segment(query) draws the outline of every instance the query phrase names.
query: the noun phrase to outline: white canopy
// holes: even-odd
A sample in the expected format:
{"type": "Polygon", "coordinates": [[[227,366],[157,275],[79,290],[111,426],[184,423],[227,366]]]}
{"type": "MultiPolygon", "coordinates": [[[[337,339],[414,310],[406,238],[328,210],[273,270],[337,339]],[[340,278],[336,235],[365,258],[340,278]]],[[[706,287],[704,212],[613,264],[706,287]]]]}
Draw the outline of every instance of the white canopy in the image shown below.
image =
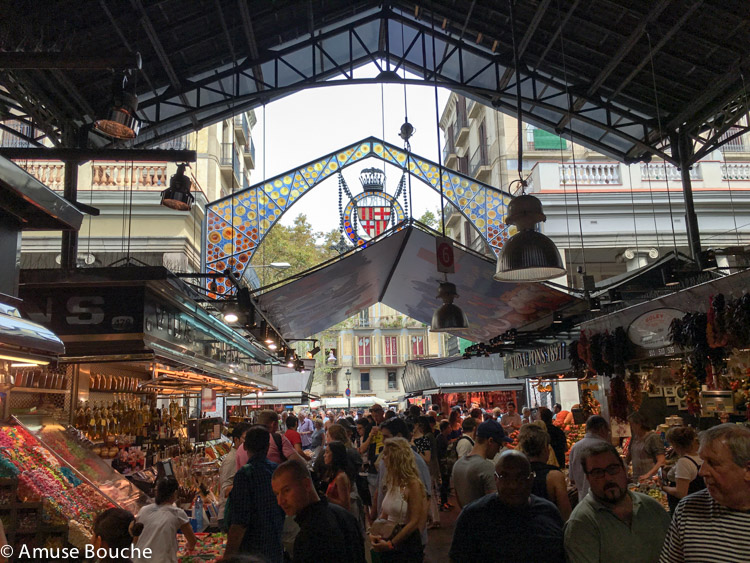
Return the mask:
{"type": "MultiPolygon", "coordinates": [[[[327,408],[333,408],[337,409],[344,408],[348,408],[349,403],[347,397],[325,397],[320,399],[320,401],[310,401],[310,408],[315,409],[322,407],[327,408]]],[[[386,400],[373,396],[353,396],[351,399],[351,407],[361,408],[362,407],[371,407],[375,402],[385,407],[388,404],[386,400]]]]}

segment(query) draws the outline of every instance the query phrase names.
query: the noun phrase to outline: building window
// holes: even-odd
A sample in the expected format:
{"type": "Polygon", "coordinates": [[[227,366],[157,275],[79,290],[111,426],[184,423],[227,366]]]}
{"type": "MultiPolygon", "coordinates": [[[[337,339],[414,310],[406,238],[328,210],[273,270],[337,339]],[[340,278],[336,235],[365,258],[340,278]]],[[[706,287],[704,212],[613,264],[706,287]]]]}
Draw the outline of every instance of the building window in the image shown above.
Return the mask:
{"type": "Polygon", "coordinates": [[[358,326],[366,328],[370,326],[369,309],[366,309],[359,312],[358,317],[358,326]]]}
{"type": "Polygon", "coordinates": [[[362,365],[371,364],[371,343],[369,337],[358,337],[358,364],[362,365]]]}
{"type": "Polygon", "coordinates": [[[425,355],[424,348],[424,336],[411,336],[412,352],[412,357],[421,356],[425,355]]]}
{"type": "Polygon", "coordinates": [[[465,221],[463,225],[464,227],[464,242],[465,246],[470,247],[472,240],[472,227],[469,221],[465,221]]]}
{"type": "Polygon", "coordinates": [[[370,391],[370,376],[369,372],[360,372],[360,391],[370,391]]]}
{"type": "Polygon", "coordinates": [[[336,371],[332,370],[326,374],[326,386],[331,387],[336,387],[337,383],[336,371]]]}
{"type": "Polygon", "coordinates": [[[469,172],[469,158],[468,156],[458,157],[458,171],[463,174],[468,174],[469,172]]]}
{"type": "Polygon", "coordinates": [[[384,358],[385,364],[398,364],[397,336],[388,336],[384,338],[384,352],[385,350],[384,358]]]}
{"type": "Polygon", "coordinates": [[[396,372],[388,372],[387,376],[388,378],[388,388],[389,390],[393,390],[398,389],[396,376],[396,372]]]}

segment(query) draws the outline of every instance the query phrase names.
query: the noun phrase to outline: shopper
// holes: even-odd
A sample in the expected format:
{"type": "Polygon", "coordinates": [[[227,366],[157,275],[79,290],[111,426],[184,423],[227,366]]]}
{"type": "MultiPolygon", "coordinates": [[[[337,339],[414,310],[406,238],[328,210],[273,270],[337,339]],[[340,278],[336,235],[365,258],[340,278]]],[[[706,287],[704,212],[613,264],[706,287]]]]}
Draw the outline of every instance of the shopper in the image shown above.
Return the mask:
{"type": "Polygon", "coordinates": [[[376,403],[370,408],[370,415],[373,419],[371,429],[366,439],[362,444],[360,450],[366,448],[368,464],[367,467],[367,479],[371,502],[376,502],[378,477],[377,470],[377,459],[381,452],[384,444],[383,436],[380,430],[380,426],[384,421],[384,408],[380,405],[376,403]]]}
{"type": "Polygon", "coordinates": [[[461,423],[462,433],[455,441],[453,445],[456,451],[456,457],[459,459],[469,454],[471,450],[474,446],[476,441],[476,431],[480,423],[476,418],[468,417],[461,423]]]}
{"type": "Polygon", "coordinates": [[[750,429],[734,424],[720,424],[701,433],[698,453],[703,461],[700,472],[706,483],[707,488],[683,498],[677,506],[660,558],[661,563],[693,562],[750,561],[750,429]]]}
{"type": "MultiPolygon", "coordinates": [[[[397,437],[403,438],[409,441],[411,436],[405,421],[400,418],[395,418],[385,421],[381,426],[381,433],[384,440],[397,437]]],[[[378,476],[376,493],[372,500],[377,514],[381,513],[383,500],[386,493],[388,469],[383,460],[381,458],[377,465],[377,470],[378,476]]],[[[431,494],[430,487],[431,479],[428,466],[422,457],[414,450],[410,448],[415,461],[418,472],[428,496],[431,494]]]]}
{"type": "Polygon", "coordinates": [[[356,423],[357,437],[355,444],[359,452],[363,456],[363,460],[366,464],[367,460],[365,458],[368,452],[368,447],[366,444],[370,434],[371,428],[371,424],[367,418],[358,418],[356,423]]]}
{"type": "Polygon", "coordinates": [[[510,434],[516,430],[520,430],[522,423],[522,418],[517,412],[515,403],[510,400],[507,404],[507,412],[502,416],[500,421],[506,434],[510,434]]]}
{"type": "Polygon", "coordinates": [[[449,555],[452,563],[473,563],[484,561],[515,563],[564,563],[562,522],[559,512],[552,503],[531,494],[533,476],[528,459],[519,451],[509,450],[502,453],[495,468],[496,491],[477,500],[464,508],[457,520],[449,555]]]}
{"type": "MultiPolygon", "coordinates": [[[[267,459],[277,464],[289,459],[297,459],[303,461],[287,438],[279,433],[279,416],[275,411],[269,410],[265,410],[260,412],[257,418],[258,424],[265,426],[269,433],[269,448],[267,454],[267,459]]],[[[244,448],[239,448],[237,455],[237,470],[247,462],[249,456],[247,452],[244,448]]]]}
{"type": "Polygon", "coordinates": [[[237,453],[239,448],[243,447],[245,433],[251,426],[246,423],[238,423],[231,432],[232,446],[230,450],[225,456],[220,467],[219,476],[220,483],[219,506],[219,512],[218,516],[220,529],[224,529],[224,515],[226,503],[234,481],[234,477],[237,471],[236,462],[237,453]]]}
{"type": "Polygon", "coordinates": [[[550,445],[552,449],[559,468],[565,468],[565,453],[567,449],[567,439],[565,433],[553,423],[553,414],[547,407],[541,407],[539,411],[540,420],[544,423],[550,438],[550,445]]]}
{"type": "Polygon", "coordinates": [[[659,434],[655,433],[646,418],[639,412],[634,412],[628,418],[632,435],[629,448],[625,463],[632,463],[632,472],[633,480],[637,482],[645,482],[652,478],[666,462],[664,444],[659,434]]]}
{"type": "Polygon", "coordinates": [[[671,427],[667,432],[666,439],[680,459],[672,466],[661,483],[662,490],[667,493],[667,498],[670,511],[673,515],[679,501],[686,496],[705,488],[705,482],[699,471],[703,461],[698,454],[698,444],[696,432],[691,427],[685,426],[671,427]]]}
{"type": "Polygon", "coordinates": [[[229,525],[225,556],[241,553],[259,555],[267,558],[270,563],[279,563],[283,560],[282,531],[284,523],[284,515],[276,503],[271,485],[272,474],[278,465],[266,458],[269,445],[269,432],[265,426],[257,425],[250,428],[246,433],[244,446],[250,455],[249,461],[236,473],[225,518],[229,525]]]}
{"type": "Polygon", "coordinates": [[[197,540],[185,511],[175,506],[179,486],[177,480],[172,476],[163,478],[157,482],[156,489],[155,503],[143,507],[139,512],[136,518],[137,522],[143,525],[143,529],[137,540],[137,546],[142,554],[147,547],[151,550],[151,557],[134,558],[134,563],[149,563],[156,561],[167,563],[177,563],[177,554],[178,546],[176,534],[180,530],[186,538],[188,550],[194,549],[197,540]]]}
{"type": "Polygon", "coordinates": [[[449,417],[449,423],[451,427],[451,432],[449,436],[451,441],[456,441],[462,434],[461,423],[462,423],[460,410],[456,407],[451,410],[449,417]]]}
{"type": "Polygon", "coordinates": [[[424,415],[420,415],[416,421],[412,438],[412,443],[415,450],[420,454],[427,464],[429,469],[431,479],[430,490],[430,498],[428,514],[428,528],[435,528],[440,526],[440,522],[437,502],[438,484],[440,477],[440,470],[437,452],[437,445],[435,436],[431,428],[431,417],[424,415]]]}
{"type": "Polygon", "coordinates": [[[300,411],[298,418],[298,426],[297,430],[301,437],[301,445],[303,450],[308,450],[313,449],[311,444],[314,431],[314,425],[307,411],[300,411]]]}
{"type": "Polygon", "coordinates": [[[489,420],[480,424],[476,432],[477,441],[469,454],[457,460],[453,467],[452,476],[452,481],[459,507],[463,508],[470,503],[495,491],[494,468],[492,460],[507,440],[501,424],[495,420],[489,420]]]}
{"type": "Polygon", "coordinates": [[[440,495],[439,511],[443,511],[450,510],[453,506],[449,501],[451,472],[452,468],[448,466],[448,436],[450,433],[450,426],[447,420],[442,420],[439,424],[439,433],[436,439],[437,453],[440,471],[440,487],[439,491],[440,495]]]}
{"type": "Polygon", "coordinates": [[[378,519],[386,522],[385,531],[379,532],[378,521],[373,524],[370,534],[370,540],[373,550],[378,552],[380,561],[384,563],[420,563],[424,558],[424,550],[421,534],[427,522],[427,493],[418,473],[414,456],[407,440],[402,438],[391,438],[386,440],[383,455],[383,461],[387,470],[386,489],[378,519]]]}
{"type": "Polygon", "coordinates": [[[298,460],[290,460],[278,466],[273,475],[272,486],[279,505],[289,517],[294,517],[300,529],[294,541],[292,563],[365,563],[364,540],[355,518],[340,506],[328,502],[318,496],[306,466],[298,460]]]}
{"type": "Polygon", "coordinates": [[[298,425],[298,421],[297,417],[290,413],[286,418],[286,425],[287,429],[284,436],[291,444],[298,455],[306,461],[310,461],[311,459],[309,455],[302,449],[302,438],[297,429],[298,425]]]}
{"type": "Polygon", "coordinates": [[[314,428],[313,435],[312,433],[310,448],[314,451],[323,445],[325,438],[325,434],[324,423],[322,419],[316,418],[313,422],[314,428]]]}
{"type": "Polygon", "coordinates": [[[531,409],[528,407],[523,407],[522,412],[522,425],[525,424],[529,424],[529,423],[533,422],[532,413],[531,409]]]}
{"type": "Polygon", "coordinates": [[[571,484],[576,486],[578,498],[579,502],[585,497],[589,489],[588,479],[580,462],[580,454],[587,448],[593,445],[603,442],[610,443],[610,428],[606,419],[599,415],[593,415],[586,421],[586,432],[584,437],[578,442],[573,445],[569,453],[569,472],[568,476],[571,484]]]}
{"type": "Polygon", "coordinates": [[[326,496],[329,502],[336,504],[347,510],[351,509],[351,501],[352,483],[347,473],[348,461],[346,448],[342,442],[336,441],[331,441],[326,446],[324,455],[324,459],[327,469],[328,487],[327,485],[326,496]]]}
{"type": "MultiPolygon", "coordinates": [[[[93,525],[93,546],[95,550],[106,549],[108,554],[124,554],[130,551],[134,540],[143,532],[144,524],[137,523],[134,517],[129,511],[118,508],[110,508],[96,515],[93,525]]],[[[128,557],[111,557],[100,559],[100,563],[131,563],[128,557]]]]}
{"type": "Polygon", "coordinates": [[[603,442],[593,445],[581,452],[581,463],[589,479],[590,491],[577,505],[565,526],[565,547],[568,563],[611,562],[650,563],[657,561],[671,518],[658,501],[644,494],[628,491],[628,481],[626,469],[618,452],[611,444],[603,442]]]}
{"type": "Polygon", "coordinates": [[[564,522],[569,518],[572,510],[567,491],[567,486],[564,474],[556,467],[548,464],[550,450],[548,433],[537,425],[529,424],[522,427],[519,436],[518,449],[527,456],[530,462],[531,468],[535,475],[531,493],[535,495],[553,502],[557,507],[564,522]]]}

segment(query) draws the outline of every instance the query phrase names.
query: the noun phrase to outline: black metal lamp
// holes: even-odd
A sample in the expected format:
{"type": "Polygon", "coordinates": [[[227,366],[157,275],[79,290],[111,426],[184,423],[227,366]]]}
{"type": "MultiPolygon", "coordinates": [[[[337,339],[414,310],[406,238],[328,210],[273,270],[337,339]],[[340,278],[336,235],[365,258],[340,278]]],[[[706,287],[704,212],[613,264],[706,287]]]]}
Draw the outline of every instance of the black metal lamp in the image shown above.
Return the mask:
{"type": "Polygon", "coordinates": [[[494,278],[499,281],[514,282],[532,282],[545,281],[564,275],[566,271],[559,252],[553,241],[540,232],[534,230],[536,223],[546,221],[541,202],[533,195],[523,194],[510,202],[506,219],[507,225],[516,225],[519,231],[506,242],[500,253],[494,278]]]}
{"type": "Polygon", "coordinates": [[[113,85],[112,105],[109,109],[106,117],[95,121],[94,126],[96,129],[113,138],[120,139],[134,139],[138,134],[140,127],[140,122],[136,116],[136,112],[138,105],[138,97],[133,93],[126,91],[126,87],[128,82],[126,75],[122,75],[122,79],[115,78],[113,85]]]}
{"type": "Polygon", "coordinates": [[[438,296],[443,301],[443,305],[436,310],[433,315],[431,325],[431,331],[436,332],[454,331],[467,329],[469,325],[468,320],[465,314],[457,305],[453,304],[454,298],[458,297],[455,284],[448,282],[440,282],[438,296]]]}
{"type": "Polygon", "coordinates": [[[179,164],[177,168],[177,172],[170,178],[170,187],[161,192],[161,205],[177,210],[184,211],[189,211],[195,199],[191,192],[192,181],[185,175],[185,169],[189,164],[179,164]]]}

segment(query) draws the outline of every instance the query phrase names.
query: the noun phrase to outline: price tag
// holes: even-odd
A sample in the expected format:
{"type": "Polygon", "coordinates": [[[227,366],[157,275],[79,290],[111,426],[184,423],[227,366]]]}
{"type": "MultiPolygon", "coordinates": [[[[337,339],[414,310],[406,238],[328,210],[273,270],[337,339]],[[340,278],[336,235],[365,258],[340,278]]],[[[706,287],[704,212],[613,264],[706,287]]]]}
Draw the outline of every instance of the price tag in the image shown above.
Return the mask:
{"type": "Polygon", "coordinates": [[[437,271],[443,273],[455,273],[454,254],[454,249],[452,240],[443,236],[442,238],[436,239],[436,251],[437,271]]]}

